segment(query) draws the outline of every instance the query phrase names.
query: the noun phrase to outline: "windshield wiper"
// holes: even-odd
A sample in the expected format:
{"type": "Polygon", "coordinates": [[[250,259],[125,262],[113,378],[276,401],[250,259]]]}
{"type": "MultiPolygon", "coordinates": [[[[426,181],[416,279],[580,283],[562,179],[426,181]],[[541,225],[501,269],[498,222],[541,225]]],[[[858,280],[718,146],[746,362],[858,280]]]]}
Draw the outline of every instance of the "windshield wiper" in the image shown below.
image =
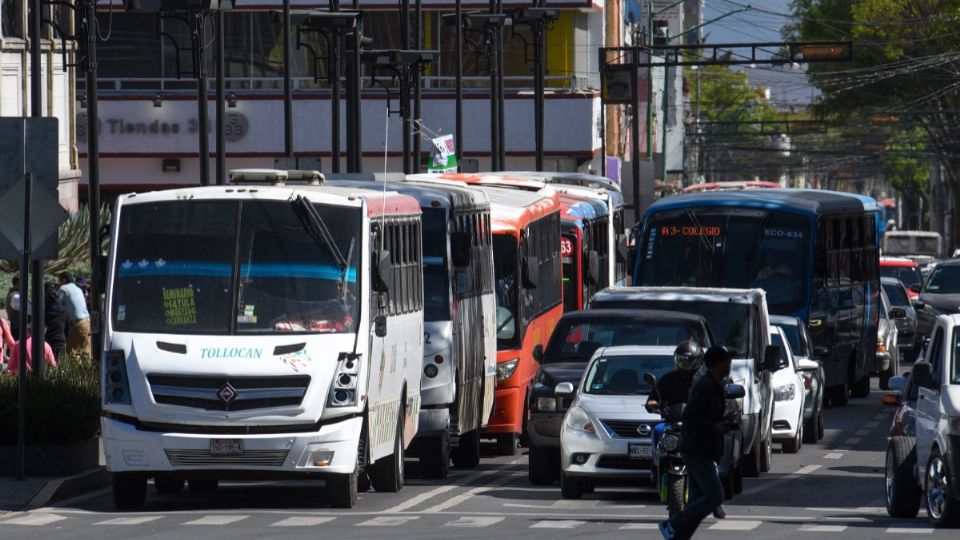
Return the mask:
{"type": "MultiPolygon", "coordinates": [[[[300,195],[290,201],[292,209],[298,218],[308,235],[324,250],[340,271],[340,277],[338,285],[341,301],[346,293],[345,283],[349,269],[350,261],[344,257],[336,243],[329,229],[316,209],[308,199],[300,195]]],[[[352,258],[354,242],[352,238],[350,246],[350,257],[352,258]]]]}

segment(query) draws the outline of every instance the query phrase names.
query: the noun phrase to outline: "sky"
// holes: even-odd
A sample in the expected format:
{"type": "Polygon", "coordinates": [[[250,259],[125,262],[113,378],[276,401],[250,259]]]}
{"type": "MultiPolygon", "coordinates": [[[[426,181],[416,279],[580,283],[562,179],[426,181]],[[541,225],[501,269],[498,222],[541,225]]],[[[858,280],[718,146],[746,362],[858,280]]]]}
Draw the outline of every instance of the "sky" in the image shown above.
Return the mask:
{"type": "MultiPolygon", "coordinates": [[[[750,42],[778,42],[783,40],[780,31],[783,25],[791,22],[789,0],[705,0],[702,20],[707,21],[748,5],[756,9],[736,14],[706,25],[702,30],[706,43],[722,44],[750,42]]],[[[815,89],[807,84],[804,71],[793,69],[775,69],[770,66],[759,65],[754,68],[747,67],[737,68],[747,70],[751,84],[767,86],[771,91],[771,99],[779,105],[805,105],[810,103],[816,94],[815,89]]]]}

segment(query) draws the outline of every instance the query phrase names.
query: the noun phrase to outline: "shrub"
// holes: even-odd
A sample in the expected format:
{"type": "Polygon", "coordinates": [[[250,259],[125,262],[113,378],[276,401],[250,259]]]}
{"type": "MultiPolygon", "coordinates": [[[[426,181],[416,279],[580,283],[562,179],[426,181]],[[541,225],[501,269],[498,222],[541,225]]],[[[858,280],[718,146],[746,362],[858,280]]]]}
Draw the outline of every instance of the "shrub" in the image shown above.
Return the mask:
{"type": "MultiPolygon", "coordinates": [[[[27,373],[26,444],[72,444],[87,441],[99,435],[101,407],[99,367],[87,359],[65,358],[55,370],[45,366],[43,380],[37,381],[32,373],[27,373]]],[[[7,373],[0,375],[0,445],[15,445],[17,437],[18,391],[18,378],[7,373]]]]}

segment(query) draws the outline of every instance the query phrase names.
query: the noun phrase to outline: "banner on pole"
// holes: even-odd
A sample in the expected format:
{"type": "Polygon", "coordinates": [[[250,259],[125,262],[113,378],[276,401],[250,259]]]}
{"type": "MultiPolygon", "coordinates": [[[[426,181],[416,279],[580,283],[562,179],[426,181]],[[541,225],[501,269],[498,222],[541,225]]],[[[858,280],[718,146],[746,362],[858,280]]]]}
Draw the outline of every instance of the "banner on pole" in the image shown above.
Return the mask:
{"type": "Polygon", "coordinates": [[[444,135],[431,140],[433,148],[431,159],[428,168],[428,173],[439,174],[453,172],[457,172],[457,157],[455,153],[455,143],[453,135],[444,135]]]}

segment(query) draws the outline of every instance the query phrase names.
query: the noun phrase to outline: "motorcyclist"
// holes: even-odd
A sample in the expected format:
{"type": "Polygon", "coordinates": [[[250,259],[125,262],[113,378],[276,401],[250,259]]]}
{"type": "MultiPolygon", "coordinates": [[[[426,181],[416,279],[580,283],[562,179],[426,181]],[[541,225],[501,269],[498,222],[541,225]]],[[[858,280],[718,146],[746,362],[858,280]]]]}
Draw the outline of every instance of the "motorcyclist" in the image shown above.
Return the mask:
{"type": "MultiPolygon", "coordinates": [[[[652,413],[657,411],[664,412],[671,406],[686,403],[691,389],[701,369],[704,354],[703,350],[695,340],[687,339],[679,343],[674,352],[674,361],[676,369],[663,375],[657,382],[657,394],[659,401],[653,397],[653,392],[646,404],[647,411],[652,413]]],[[[654,427],[652,437],[652,444],[655,449],[666,426],[666,422],[661,422],[654,427]]],[[[720,505],[713,514],[718,518],[725,517],[725,510],[720,505]]]]}

